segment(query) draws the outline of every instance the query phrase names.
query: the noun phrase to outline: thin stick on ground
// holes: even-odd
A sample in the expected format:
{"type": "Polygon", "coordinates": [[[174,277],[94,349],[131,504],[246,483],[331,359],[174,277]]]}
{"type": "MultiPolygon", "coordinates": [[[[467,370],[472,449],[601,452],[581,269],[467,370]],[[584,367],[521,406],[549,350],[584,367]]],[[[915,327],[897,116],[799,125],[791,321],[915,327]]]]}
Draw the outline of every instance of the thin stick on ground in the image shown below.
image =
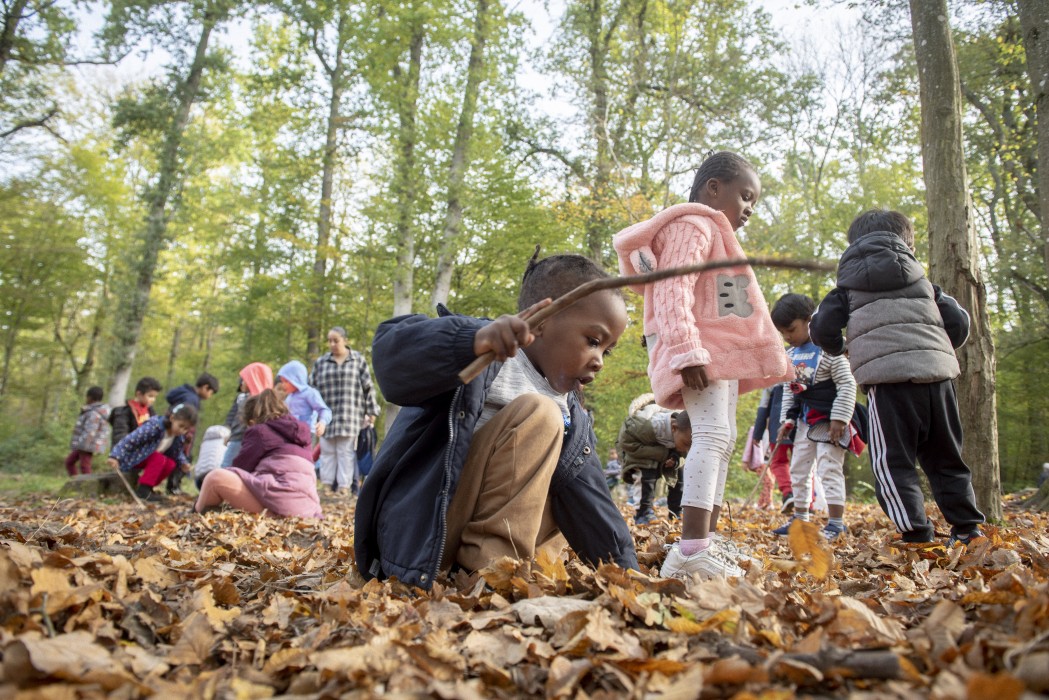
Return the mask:
{"type": "MultiPolygon", "coordinates": [[[[800,261],[760,257],[754,257],[705,263],[671,268],[635,275],[612,277],[593,280],[580,285],[527,318],[528,326],[533,329],[547,319],[571,305],[595,292],[635,285],[643,285],[675,277],[717,269],[745,266],[790,269],[820,272],[833,272],[836,268],[836,264],[822,261],[800,261]]],[[[495,358],[495,353],[490,351],[478,357],[459,373],[460,380],[465,384],[476,378],[495,358]]]]}
{"type": "Polygon", "coordinates": [[[762,483],[763,478],[770,467],[771,461],[771,455],[774,455],[778,442],[772,442],[769,448],[770,459],[764,463],[762,468],[758,474],[758,480],[754,487],[747,498],[744,502],[741,508],[745,509],[749,507],[762,483]]]}

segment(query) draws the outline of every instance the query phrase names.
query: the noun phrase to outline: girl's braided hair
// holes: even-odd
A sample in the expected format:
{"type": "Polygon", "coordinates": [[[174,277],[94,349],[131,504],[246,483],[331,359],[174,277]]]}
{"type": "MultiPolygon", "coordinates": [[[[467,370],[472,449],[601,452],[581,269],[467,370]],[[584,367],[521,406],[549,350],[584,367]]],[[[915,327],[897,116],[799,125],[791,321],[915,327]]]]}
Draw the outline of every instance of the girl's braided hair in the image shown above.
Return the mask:
{"type": "Polygon", "coordinates": [[[740,155],[730,151],[723,151],[715,152],[711,151],[701,164],[696,173],[689,197],[689,202],[698,202],[703,188],[710,179],[716,179],[722,182],[730,182],[740,175],[747,171],[756,172],[752,164],[740,155]]]}

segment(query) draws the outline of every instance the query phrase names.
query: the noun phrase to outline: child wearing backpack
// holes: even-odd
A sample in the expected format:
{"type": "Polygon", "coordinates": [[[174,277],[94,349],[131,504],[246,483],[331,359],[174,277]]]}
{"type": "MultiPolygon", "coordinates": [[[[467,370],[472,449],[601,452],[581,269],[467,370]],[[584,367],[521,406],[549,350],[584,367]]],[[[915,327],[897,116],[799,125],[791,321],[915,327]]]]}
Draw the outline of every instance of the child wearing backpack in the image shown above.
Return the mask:
{"type": "MultiPolygon", "coordinates": [[[[810,339],[808,325],[816,304],[808,295],[786,294],[777,301],[771,312],[773,322],[791,348],[789,352],[795,371],[795,380],[784,386],[779,429],[776,440],[784,439],[797,427],[790,467],[794,507],[793,519],[810,520],[814,477],[818,476],[825,491],[829,517],[828,523],[820,532],[829,541],[834,541],[845,532],[844,515],[846,497],[844,471],[845,446],[851,444],[853,430],[850,426],[855,411],[856,383],[846,358],[823,353],[810,339]]],[[[788,535],[790,522],[772,531],[778,535],[788,535]]]]}
{"type": "Polygon", "coordinates": [[[95,453],[104,453],[109,443],[110,427],[108,420],[110,410],[109,406],[102,402],[103,388],[93,385],[86,392],[86,405],[82,407],[73,431],[70,447],[71,451],[65,459],[65,466],[69,476],[77,476],[77,463],[81,474],[90,474],[92,470],[92,460],[95,453]]]}

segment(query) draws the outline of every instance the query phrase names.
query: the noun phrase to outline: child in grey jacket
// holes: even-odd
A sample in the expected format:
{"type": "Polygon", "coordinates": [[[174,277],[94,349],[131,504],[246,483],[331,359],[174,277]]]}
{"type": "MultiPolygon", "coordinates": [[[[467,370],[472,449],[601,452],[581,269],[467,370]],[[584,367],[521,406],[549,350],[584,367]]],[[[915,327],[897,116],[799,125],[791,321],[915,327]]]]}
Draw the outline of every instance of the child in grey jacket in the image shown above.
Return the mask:
{"type": "Polygon", "coordinates": [[[849,246],[839,262],[837,286],[820,304],[808,327],[813,341],[832,356],[846,351],[857,382],[867,392],[870,417],[870,453],[878,502],[907,542],[932,542],[935,529],[926,517],[923,498],[915,468],[914,457],[927,475],[936,504],[951,527],[949,546],[983,536],[979,526],[985,519],[976,506],[969,468],[962,458],[962,432],[953,380],[960,372],[954,349],[966,342],[970,317],[958,303],[929,281],[914,255],[914,229],[907,217],[897,211],[871,210],[855,218],[848,231],[849,246]]]}

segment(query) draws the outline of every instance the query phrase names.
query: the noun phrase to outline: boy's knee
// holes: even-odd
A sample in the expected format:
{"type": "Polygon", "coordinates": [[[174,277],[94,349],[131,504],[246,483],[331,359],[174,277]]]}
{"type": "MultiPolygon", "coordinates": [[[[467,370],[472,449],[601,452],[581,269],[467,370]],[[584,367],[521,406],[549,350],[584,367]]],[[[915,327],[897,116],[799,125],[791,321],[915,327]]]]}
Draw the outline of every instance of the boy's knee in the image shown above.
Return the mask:
{"type": "Polygon", "coordinates": [[[508,416],[514,424],[528,423],[538,429],[549,430],[560,435],[564,429],[564,417],[559,406],[553,399],[539,394],[528,393],[515,398],[501,410],[508,411],[508,416]]]}

